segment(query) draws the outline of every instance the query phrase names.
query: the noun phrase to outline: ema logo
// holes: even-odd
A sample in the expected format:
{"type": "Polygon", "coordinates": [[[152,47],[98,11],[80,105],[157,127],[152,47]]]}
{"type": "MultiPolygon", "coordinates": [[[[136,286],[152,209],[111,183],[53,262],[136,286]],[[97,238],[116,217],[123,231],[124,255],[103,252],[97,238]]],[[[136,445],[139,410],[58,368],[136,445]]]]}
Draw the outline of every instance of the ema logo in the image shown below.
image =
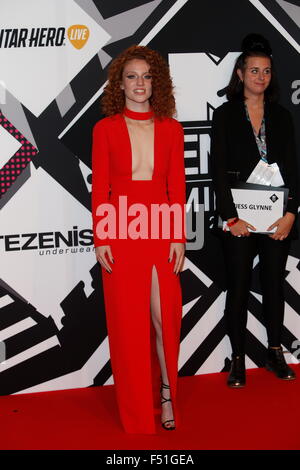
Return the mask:
{"type": "MultiPolygon", "coordinates": [[[[32,29],[24,28],[8,28],[0,30],[0,48],[7,48],[44,47],[58,47],[65,44],[66,31],[65,27],[49,27],[47,28],[30,28],[32,29]]],[[[89,29],[86,25],[73,25],[68,28],[67,33],[71,44],[77,49],[81,49],[86,43],[89,37],[89,29]]]]}

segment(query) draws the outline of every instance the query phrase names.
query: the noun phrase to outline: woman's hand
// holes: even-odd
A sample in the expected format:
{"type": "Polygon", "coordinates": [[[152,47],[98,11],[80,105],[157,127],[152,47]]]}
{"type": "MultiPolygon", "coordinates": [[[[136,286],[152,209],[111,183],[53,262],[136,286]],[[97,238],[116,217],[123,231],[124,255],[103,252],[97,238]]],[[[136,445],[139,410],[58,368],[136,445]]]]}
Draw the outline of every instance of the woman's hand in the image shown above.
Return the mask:
{"type": "Polygon", "coordinates": [[[273,224],[267,229],[269,231],[276,227],[277,227],[277,229],[275,233],[269,235],[269,237],[275,240],[284,240],[289,234],[293,224],[295,220],[295,216],[292,212],[287,212],[284,216],[280,218],[273,224]]]}
{"type": "Polygon", "coordinates": [[[185,248],[185,244],[183,243],[173,243],[173,241],[170,245],[169,262],[171,262],[173,258],[174,254],[175,254],[175,256],[174,273],[178,274],[182,267],[184,259],[185,248]]]}
{"type": "MultiPolygon", "coordinates": [[[[233,225],[228,227],[232,235],[240,237],[241,236],[249,236],[250,234],[249,230],[247,229],[249,228],[254,231],[256,231],[256,228],[247,222],[241,219],[240,219],[233,225]]],[[[228,223],[232,222],[235,218],[232,218],[227,220],[228,223]]]]}
{"type": "Polygon", "coordinates": [[[96,247],[95,250],[97,260],[101,265],[104,268],[110,273],[112,272],[112,269],[107,259],[108,258],[111,263],[115,263],[112,254],[111,249],[109,245],[105,245],[105,246],[96,247]]]}

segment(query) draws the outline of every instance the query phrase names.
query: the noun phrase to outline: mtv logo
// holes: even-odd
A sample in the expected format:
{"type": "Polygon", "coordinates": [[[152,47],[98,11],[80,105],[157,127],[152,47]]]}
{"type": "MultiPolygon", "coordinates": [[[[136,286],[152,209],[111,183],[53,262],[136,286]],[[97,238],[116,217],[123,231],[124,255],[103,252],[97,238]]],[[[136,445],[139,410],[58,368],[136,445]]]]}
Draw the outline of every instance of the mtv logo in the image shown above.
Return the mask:
{"type": "Polygon", "coordinates": [[[175,87],[175,92],[178,120],[182,122],[195,121],[207,121],[211,120],[210,109],[214,109],[221,105],[227,98],[218,96],[217,92],[226,87],[229,82],[236,58],[240,55],[240,52],[229,52],[223,59],[206,53],[187,53],[169,54],[169,63],[171,73],[175,87]]]}

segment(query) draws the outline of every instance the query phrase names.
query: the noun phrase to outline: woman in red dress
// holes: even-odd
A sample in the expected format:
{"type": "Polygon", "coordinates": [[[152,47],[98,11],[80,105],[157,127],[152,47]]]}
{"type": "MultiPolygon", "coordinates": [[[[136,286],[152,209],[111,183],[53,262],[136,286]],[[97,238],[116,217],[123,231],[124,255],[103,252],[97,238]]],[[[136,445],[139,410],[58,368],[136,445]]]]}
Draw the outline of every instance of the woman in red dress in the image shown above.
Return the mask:
{"type": "Polygon", "coordinates": [[[166,430],[174,430],[178,423],[176,400],[178,361],[182,307],[179,274],[184,258],[184,243],[185,183],[183,141],[183,131],[181,125],[174,119],[175,105],[168,65],[158,53],[142,46],[132,46],[121,54],[112,62],[102,102],[103,110],[107,117],[98,122],[94,127],[92,160],[93,165],[92,204],[94,242],[97,260],[101,263],[111,361],[121,420],[126,433],[155,433],[155,392],[160,386],[155,380],[155,364],[160,366],[161,384],[161,423],[166,430]],[[153,337],[157,346],[151,348],[153,337]]]}

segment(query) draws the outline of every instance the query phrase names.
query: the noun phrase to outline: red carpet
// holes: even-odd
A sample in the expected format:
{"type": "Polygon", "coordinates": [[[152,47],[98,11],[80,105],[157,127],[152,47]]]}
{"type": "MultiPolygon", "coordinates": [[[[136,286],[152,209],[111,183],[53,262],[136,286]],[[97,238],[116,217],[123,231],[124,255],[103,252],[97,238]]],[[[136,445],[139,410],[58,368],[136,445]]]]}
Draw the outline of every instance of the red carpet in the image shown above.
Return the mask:
{"type": "Polygon", "coordinates": [[[300,409],[299,405],[300,387],[300,365],[292,366],[298,375],[297,379],[291,382],[279,380],[271,373],[263,369],[252,369],[247,372],[247,386],[243,389],[230,390],[225,384],[227,374],[222,373],[180,378],[178,396],[181,413],[181,425],[178,430],[171,432],[165,431],[158,425],[158,435],[128,435],[122,432],[115,404],[114,387],[110,386],[32,394],[14,395],[0,397],[0,446],[1,450],[24,449],[104,449],[108,450],[143,449],[171,449],[175,450],[230,449],[295,450],[300,448],[300,409]]]}

